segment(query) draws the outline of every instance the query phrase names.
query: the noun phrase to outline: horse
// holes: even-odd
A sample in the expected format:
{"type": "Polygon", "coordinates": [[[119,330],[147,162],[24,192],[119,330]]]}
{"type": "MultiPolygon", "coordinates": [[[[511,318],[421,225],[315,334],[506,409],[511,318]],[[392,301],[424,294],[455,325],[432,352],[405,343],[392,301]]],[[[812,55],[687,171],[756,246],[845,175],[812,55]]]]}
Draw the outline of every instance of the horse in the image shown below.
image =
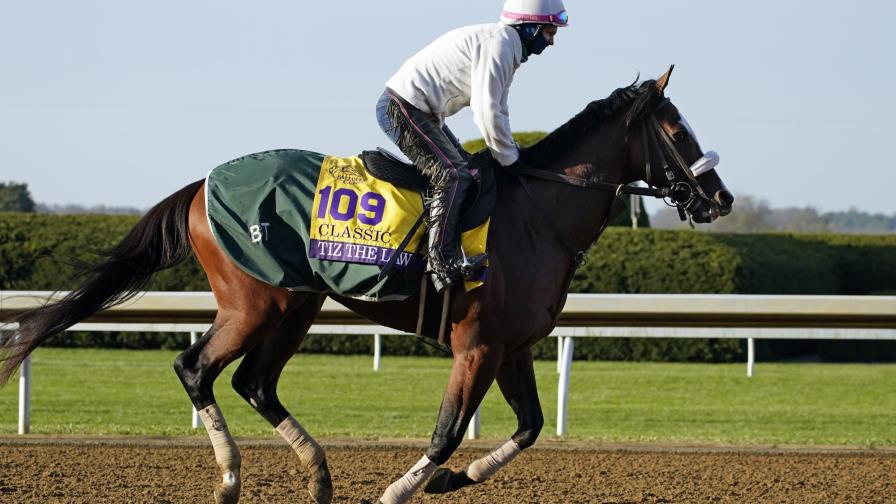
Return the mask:
{"type": "MultiPolygon", "coordinates": [[[[421,486],[427,493],[445,493],[484,482],[537,440],[544,422],[536,386],[531,346],[551,333],[563,308],[574,272],[607,225],[620,192],[633,192],[665,197],[685,217],[706,224],[732,211],[733,198],[714,169],[695,174],[690,168],[708,158],[675,105],[664,95],[674,66],[659,78],[616,89],[609,97],[589,103],[584,110],[521,155],[521,169],[501,169],[486,151],[473,155],[473,166],[495,169],[498,193],[488,237],[489,270],[486,284],[469,292],[457,287],[450,292],[448,341],[454,360],[428,450],[416,465],[386,488],[378,502],[386,504],[406,503],[421,486]],[[462,441],[464,431],[494,380],[517,417],[517,429],[504,444],[459,472],[442,468],[462,441]],[[633,188],[627,184],[641,180],[651,188],[633,188]]],[[[275,428],[296,453],[307,472],[309,495],[318,504],[333,501],[333,485],[324,450],[279,400],[276,387],[283,367],[298,349],[327,296],[379,324],[414,334],[420,293],[403,301],[372,302],[326,293],[295,292],[265,284],[239,269],[217,244],[206,218],[204,179],[186,186],[152,208],[127,235],[88,271],[85,283],[59,300],[18,316],[19,329],[3,342],[1,383],[6,383],[26,356],[46,339],[101,310],[120,303],[140,293],[154,273],[177,264],[194,254],[205,273],[219,307],[210,330],[175,358],[174,369],[208,431],[221,476],[213,491],[216,503],[237,503],[240,495],[240,453],[213,394],[213,383],[227,364],[244,357],[232,379],[233,389],[275,428]]]]}

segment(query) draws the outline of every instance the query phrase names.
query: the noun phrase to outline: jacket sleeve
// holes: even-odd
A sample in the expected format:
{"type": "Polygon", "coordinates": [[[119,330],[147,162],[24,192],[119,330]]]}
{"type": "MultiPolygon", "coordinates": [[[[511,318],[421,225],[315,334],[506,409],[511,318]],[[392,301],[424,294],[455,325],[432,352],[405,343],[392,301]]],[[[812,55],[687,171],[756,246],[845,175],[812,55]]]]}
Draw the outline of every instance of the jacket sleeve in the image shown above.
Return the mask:
{"type": "Polygon", "coordinates": [[[470,106],[474,116],[474,120],[494,158],[504,167],[513,164],[519,157],[518,147],[513,139],[509,121],[508,98],[509,90],[517,65],[514,46],[501,37],[494,36],[485,41],[474,55],[473,67],[471,75],[471,97],[470,106]]]}

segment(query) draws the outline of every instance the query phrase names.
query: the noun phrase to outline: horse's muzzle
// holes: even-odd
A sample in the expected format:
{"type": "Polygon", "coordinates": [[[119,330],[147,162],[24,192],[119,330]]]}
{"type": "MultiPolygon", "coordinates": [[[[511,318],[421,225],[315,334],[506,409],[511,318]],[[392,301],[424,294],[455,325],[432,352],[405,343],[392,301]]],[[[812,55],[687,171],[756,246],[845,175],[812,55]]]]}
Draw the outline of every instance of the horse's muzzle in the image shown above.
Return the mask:
{"type": "Polygon", "coordinates": [[[719,217],[719,211],[715,205],[702,205],[697,210],[691,213],[691,217],[694,222],[701,224],[707,224],[711,223],[719,217]]]}
{"type": "Polygon", "coordinates": [[[735,198],[727,189],[717,191],[712,198],[718,206],[719,216],[725,216],[731,213],[735,198]]]}

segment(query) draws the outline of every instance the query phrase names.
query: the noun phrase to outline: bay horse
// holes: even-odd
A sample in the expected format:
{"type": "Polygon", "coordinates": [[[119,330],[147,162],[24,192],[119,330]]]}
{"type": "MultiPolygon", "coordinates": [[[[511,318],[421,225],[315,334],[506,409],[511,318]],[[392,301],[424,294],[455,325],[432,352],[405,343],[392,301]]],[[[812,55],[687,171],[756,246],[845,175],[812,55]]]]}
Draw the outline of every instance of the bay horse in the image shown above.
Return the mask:
{"type": "MultiPolygon", "coordinates": [[[[696,222],[707,223],[731,211],[733,199],[714,169],[696,175],[689,168],[707,158],[686,122],[665,94],[672,68],[661,77],[615,90],[608,98],[589,103],[583,111],[522,154],[523,169],[497,171],[498,194],[488,237],[489,270],[487,284],[468,293],[459,287],[451,293],[449,342],[454,361],[429,447],[421,461],[387,488],[378,502],[391,504],[407,502],[420,487],[431,493],[444,493],[484,481],[536,441],[544,422],[537,392],[531,347],[554,329],[575,270],[608,223],[618,193],[635,191],[624,185],[641,179],[656,189],[639,189],[642,193],[664,196],[696,222]],[[485,393],[495,380],[517,418],[518,429],[505,444],[458,472],[442,468],[459,444],[485,393]]],[[[327,296],[375,322],[413,334],[416,329],[419,295],[403,301],[374,303],[327,294],[294,292],[260,282],[238,268],[217,244],[206,218],[203,180],[188,185],[153,207],[106,257],[88,270],[87,282],[58,301],[18,316],[19,329],[3,342],[3,365],[0,382],[6,383],[26,356],[46,339],[101,310],[127,300],[145,288],[152,274],[187,259],[192,251],[205,272],[219,308],[210,330],[175,359],[174,369],[208,431],[222,478],[213,491],[217,503],[237,503],[240,495],[240,453],[214,397],[213,382],[230,362],[244,357],[232,379],[233,388],[286,439],[308,471],[308,490],[315,503],[330,503],[333,498],[333,486],[324,450],[278,400],[277,385],[281,370],[300,345],[327,296]]],[[[496,165],[486,152],[474,155],[474,166],[496,165]]]]}

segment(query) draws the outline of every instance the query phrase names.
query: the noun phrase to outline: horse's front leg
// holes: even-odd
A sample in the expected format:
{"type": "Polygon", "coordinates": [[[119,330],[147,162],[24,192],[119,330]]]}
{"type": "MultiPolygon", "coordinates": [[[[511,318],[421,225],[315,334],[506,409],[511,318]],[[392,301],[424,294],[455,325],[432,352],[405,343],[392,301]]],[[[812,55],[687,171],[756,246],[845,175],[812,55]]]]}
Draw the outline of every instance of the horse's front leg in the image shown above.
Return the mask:
{"type": "Polygon", "coordinates": [[[438,469],[426,485],[424,491],[428,493],[447,493],[469,485],[484,482],[515,458],[522,450],[534,444],[543,426],[544,421],[537,391],[531,350],[527,350],[504,360],[498,372],[497,379],[500,388],[506,400],[516,414],[518,421],[518,428],[512,438],[485,457],[475,461],[463,471],[455,472],[445,468],[438,469]]]}
{"type": "Polygon", "coordinates": [[[439,466],[447,461],[460,444],[470,421],[495,377],[501,360],[501,349],[482,343],[478,335],[478,323],[467,325],[458,323],[452,335],[452,345],[454,352],[453,369],[439,413],[438,420],[427,454],[402,477],[390,485],[380,499],[381,504],[399,504],[408,502],[418,488],[426,482],[439,466]]]}

